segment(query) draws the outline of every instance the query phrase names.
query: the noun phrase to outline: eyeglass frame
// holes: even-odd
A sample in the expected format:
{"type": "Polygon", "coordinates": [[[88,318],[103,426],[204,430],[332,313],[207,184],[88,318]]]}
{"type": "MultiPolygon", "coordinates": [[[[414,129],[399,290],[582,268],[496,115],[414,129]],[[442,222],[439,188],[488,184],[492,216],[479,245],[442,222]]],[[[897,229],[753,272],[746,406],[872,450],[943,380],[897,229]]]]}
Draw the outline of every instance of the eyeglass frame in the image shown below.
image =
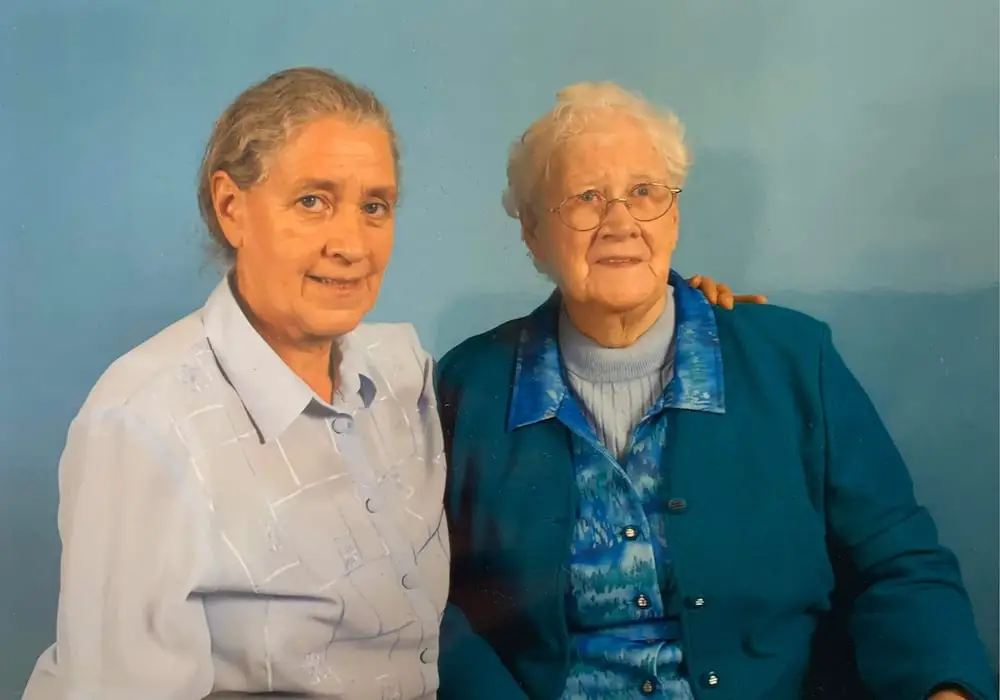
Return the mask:
{"type": "Polygon", "coordinates": [[[567,224],[561,217],[560,211],[567,202],[592,190],[593,188],[568,196],[555,207],[549,208],[548,213],[557,213],[561,222],[569,228],[582,232],[590,231],[600,227],[606,217],[611,205],[616,202],[622,202],[629,213],[635,220],[645,223],[657,220],[666,215],[674,205],[683,188],[678,188],[659,182],[641,182],[630,188],[630,192],[644,185],[651,185],[666,188],[672,195],[670,203],[663,213],[651,219],[640,219],[633,213],[628,201],[628,196],[613,198],[608,198],[599,192],[597,192],[605,201],[605,205],[597,224],[591,227],[580,229],[567,224]]]}

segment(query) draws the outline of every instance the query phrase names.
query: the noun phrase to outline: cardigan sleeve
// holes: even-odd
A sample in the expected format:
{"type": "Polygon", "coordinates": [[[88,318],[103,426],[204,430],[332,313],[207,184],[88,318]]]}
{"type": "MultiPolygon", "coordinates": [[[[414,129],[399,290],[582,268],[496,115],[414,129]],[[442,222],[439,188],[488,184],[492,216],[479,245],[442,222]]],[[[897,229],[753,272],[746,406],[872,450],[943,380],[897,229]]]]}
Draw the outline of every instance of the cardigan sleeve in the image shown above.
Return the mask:
{"type": "Polygon", "coordinates": [[[445,498],[445,506],[448,518],[451,550],[451,595],[441,623],[439,668],[440,684],[438,695],[439,700],[527,700],[527,696],[488,642],[476,633],[455,601],[462,598],[461,593],[471,582],[463,575],[469,555],[467,543],[468,518],[457,519],[453,504],[456,492],[461,490],[464,479],[464,465],[454,465],[451,460],[456,408],[451,393],[441,380],[440,364],[435,367],[438,389],[438,402],[449,469],[445,498]]]}
{"type": "Polygon", "coordinates": [[[826,444],[826,512],[832,547],[844,554],[857,579],[857,592],[850,607],[848,623],[862,679],[878,699],[921,700],[942,687],[955,687],[980,700],[997,698],[996,687],[984,647],[977,634],[972,610],[954,555],[939,543],[936,527],[929,513],[915,501],[911,478],[901,457],[869,398],[832,344],[829,329],[824,326],[820,360],[820,385],[826,444]]]}

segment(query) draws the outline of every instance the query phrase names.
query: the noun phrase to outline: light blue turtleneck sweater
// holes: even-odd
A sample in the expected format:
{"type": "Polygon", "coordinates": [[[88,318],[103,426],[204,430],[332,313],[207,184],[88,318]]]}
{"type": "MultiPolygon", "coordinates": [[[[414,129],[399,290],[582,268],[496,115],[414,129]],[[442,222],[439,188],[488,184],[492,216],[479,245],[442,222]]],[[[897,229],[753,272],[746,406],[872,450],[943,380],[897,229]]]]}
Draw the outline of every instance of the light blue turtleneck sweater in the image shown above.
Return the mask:
{"type": "Polygon", "coordinates": [[[672,288],[668,288],[667,303],[659,319],[633,345],[622,348],[606,348],[582,333],[573,325],[565,311],[561,315],[559,325],[559,347],[569,382],[597,435],[610,452],[621,462],[629,447],[632,432],[660,396],[673,375],[672,344],[674,334],[675,314],[672,288]]]}

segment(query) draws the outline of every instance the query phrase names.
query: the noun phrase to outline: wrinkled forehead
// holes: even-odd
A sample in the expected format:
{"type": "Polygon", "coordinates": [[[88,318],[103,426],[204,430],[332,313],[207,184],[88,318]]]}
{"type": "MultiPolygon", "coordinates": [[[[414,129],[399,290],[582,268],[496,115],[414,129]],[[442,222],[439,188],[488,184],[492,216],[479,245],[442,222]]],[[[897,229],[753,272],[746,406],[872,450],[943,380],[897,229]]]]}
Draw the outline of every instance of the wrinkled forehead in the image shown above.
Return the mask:
{"type": "Polygon", "coordinates": [[[382,185],[395,185],[396,171],[390,136],[379,124],[336,117],[321,117],[309,121],[293,129],[282,143],[269,154],[267,168],[273,176],[284,179],[317,178],[340,178],[353,175],[366,180],[377,180],[382,185]]]}
{"type": "Polygon", "coordinates": [[[627,116],[598,117],[588,121],[580,132],[570,136],[556,147],[550,158],[548,184],[560,189],[618,183],[636,178],[659,180],[667,176],[666,163],[651,135],[638,121],[627,116]]]}

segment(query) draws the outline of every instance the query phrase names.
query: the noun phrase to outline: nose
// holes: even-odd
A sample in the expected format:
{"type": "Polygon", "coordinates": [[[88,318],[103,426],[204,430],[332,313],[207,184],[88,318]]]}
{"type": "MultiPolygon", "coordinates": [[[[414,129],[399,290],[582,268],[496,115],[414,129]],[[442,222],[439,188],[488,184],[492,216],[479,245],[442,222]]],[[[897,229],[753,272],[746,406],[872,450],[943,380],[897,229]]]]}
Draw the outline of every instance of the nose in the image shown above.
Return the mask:
{"type": "Polygon", "coordinates": [[[363,261],[366,256],[367,248],[359,218],[352,212],[342,212],[328,221],[323,252],[323,256],[337,259],[343,264],[353,264],[363,261]]]}
{"type": "Polygon", "coordinates": [[[628,209],[625,199],[618,199],[608,200],[607,207],[604,218],[598,230],[599,235],[603,238],[617,239],[635,237],[640,235],[639,224],[628,209]]]}

